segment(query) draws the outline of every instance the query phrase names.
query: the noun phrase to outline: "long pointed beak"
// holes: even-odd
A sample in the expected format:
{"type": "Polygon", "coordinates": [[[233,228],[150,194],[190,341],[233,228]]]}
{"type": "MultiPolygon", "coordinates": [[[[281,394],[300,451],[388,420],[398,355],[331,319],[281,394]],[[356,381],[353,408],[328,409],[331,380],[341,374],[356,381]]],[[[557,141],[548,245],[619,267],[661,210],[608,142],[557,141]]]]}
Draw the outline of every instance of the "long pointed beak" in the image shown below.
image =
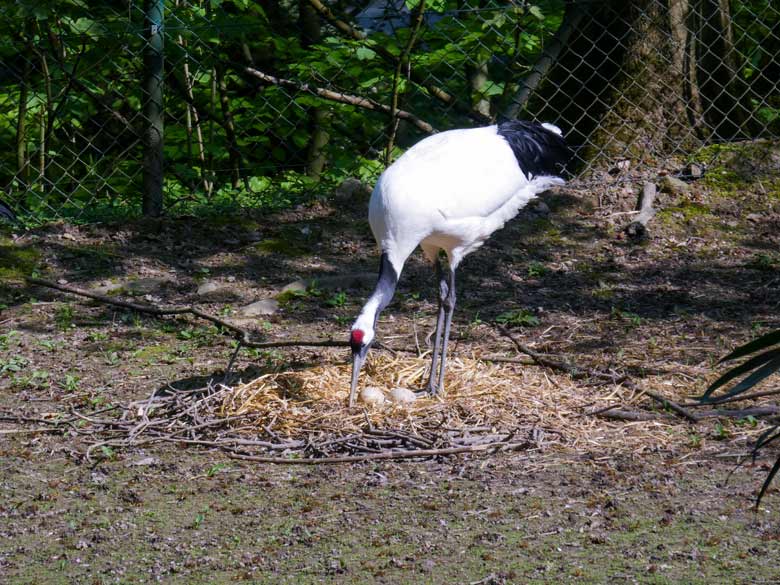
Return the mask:
{"type": "Polygon", "coordinates": [[[349,402],[349,406],[353,408],[357,392],[357,385],[360,372],[363,363],[365,359],[365,356],[361,356],[360,353],[353,353],[353,364],[349,402]]]}

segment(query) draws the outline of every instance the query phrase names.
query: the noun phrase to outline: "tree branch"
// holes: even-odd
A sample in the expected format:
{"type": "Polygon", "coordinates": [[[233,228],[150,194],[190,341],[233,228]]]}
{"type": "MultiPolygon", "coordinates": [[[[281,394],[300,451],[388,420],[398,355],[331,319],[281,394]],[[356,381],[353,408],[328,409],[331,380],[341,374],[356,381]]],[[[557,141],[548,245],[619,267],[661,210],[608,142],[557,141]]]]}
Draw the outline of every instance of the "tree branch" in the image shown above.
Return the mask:
{"type": "Polygon", "coordinates": [[[407,76],[411,75],[411,67],[409,63],[409,58],[423,21],[425,5],[425,0],[420,0],[419,5],[415,9],[415,18],[409,38],[399,59],[393,76],[390,111],[390,122],[388,136],[388,140],[385,153],[385,166],[391,163],[391,155],[397,132],[400,119],[397,115],[399,99],[400,77],[405,64],[407,68],[407,76]]]}
{"type": "MultiPolygon", "coordinates": [[[[244,72],[263,81],[275,85],[295,89],[309,93],[328,100],[376,111],[391,113],[392,109],[388,106],[377,102],[369,98],[342,93],[308,84],[273,76],[248,66],[243,66],[244,72]]],[[[403,110],[399,110],[394,113],[398,118],[407,120],[426,133],[431,134],[438,132],[433,126],[409,112],[403,110]]]]}
{"type": "Polygon", "coordinates": [[[518,350],[530,356],[541,365],[567,373],[576,379],[588,376],[617,383],[621,383],[628,388],[643,393],[652,399],[667,407],[690,422],[697,423],[699,418],[675,402],[657,393],[639,387],[626,376],[619,376],[587,368],[581,368],[567,362],[559,362],[547,358],[529,348],[517,340],[508,329],[499,324],[499,331],[511,340],[518,350]]]}
{"type": "Polygon", "coordinates": [[[583,3],[574,3],[567,12],[561,25],[555,36],[543,50],[539,58],[533,67],[531,73],[520,82],[520,88],[513,97],[509,106],[503,111],[503,116],[508,119],[514,119],[525,105],[533,92],[547,75],[552,67],[557,61],[562,50],[566,45],[572,33],[578,26],[586,12],[583,3]]]}
{"type": "MultiPolygon", "coordinates": [[[[413,71],[410,76],[413,81],[423,87],[438,100],[480,123],[489,124],[492,120],[464,105],[451,94],[440,87],[431,83],[426,75],[413,71]]],[[[308,0],[310,4],[338,30],[345,36],[354,40],[367,41],[367,35],[334,15],[332,11],[319,0],[308,0]]],[[[395,67],[400,59],[383,46],[378,44],[369,44],[369,48],[375,52],[383,59],[395,67]]]]}
{"type": "Polygon", "coordinates": [[[527,441],[511,443],[505,440],[491,443],[446,448],[430,449],[420,449],[385,451],[357,455],[313,458],[314,457],[298,458],[257,456],[241,454],[232,450],[228,450],[228,456],[232,458],[250,461],[266,463],[304,465],[335,464],[379,460],[391,460],[424,457],[432,457],[486,451],[510,451],[527,449],[532,445],[527,441]]]}
{"type": "Polygon", "coordinates": [[[252,340],[250,332],[227,321],[191,306],[166,308],[120,300],[96,293],[38,278],[26,277],[26,282],[34,285],[41,286],[92,299],[102,303],[146,314],[158,316],[174,316],[190,314],[210,322],[232,332],[238,341],[245,346],[255,348],[270,348],[299,346],[314,347],[343,347],[348,346],[348,341],[321,340],[258,341],[252,340]]]}
{"type": "Polygon", "coordinates": [[[651,182],[646,182],[644,186],[637,205],[639,213],[631,223],[626,226],[623,230],[630,239],[637,240],[643,238],[647,232],[647,224],[652,220],[656,213],[653,207],[657,192],[656,185],[651,182]]]}

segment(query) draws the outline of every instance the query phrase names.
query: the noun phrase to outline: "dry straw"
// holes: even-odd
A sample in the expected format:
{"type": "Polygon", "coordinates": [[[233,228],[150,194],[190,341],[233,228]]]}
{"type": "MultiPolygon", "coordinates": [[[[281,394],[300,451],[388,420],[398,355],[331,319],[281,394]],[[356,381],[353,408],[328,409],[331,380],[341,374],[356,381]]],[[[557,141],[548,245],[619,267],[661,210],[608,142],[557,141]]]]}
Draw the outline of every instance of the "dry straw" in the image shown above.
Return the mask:
{"type": "MultiPolygon", "coordinates": [[[[564,374],[553,373],[537,366],[487,363],[476,358],[455,357],[448,364],[446,390],[442,396],[421,398],[409,405],[385,404],[373,407],[362,403],[351,409],[347,406],[350,377],[350,365],[323,365],[302,370],[268,374],[226,391],[222,412],[223,416],[252,415],[262,431],[284,439],[321,440],[325,437],[360,433],[368,429],[390,429],[427,436],[444,432],[464,434],[475,431],[486,433],[516,432],[518,436],[533,437],[535,446],[555,447],[576,452],[635,453],[668,449],[680,444],[686,432],[684,426],[674,420],[630,422],[604,420],[584,413],[612,404],[630,405],[644,399],[634,390],[629,390],[617,384],[595,388],[564,374]]],[[[393,387],[418,388],[424,387],[429,361],[424,357],[394,357],[378,353],[371,356],[365,368],[364,384],[381,388],[387,394],[393,387]]]]}

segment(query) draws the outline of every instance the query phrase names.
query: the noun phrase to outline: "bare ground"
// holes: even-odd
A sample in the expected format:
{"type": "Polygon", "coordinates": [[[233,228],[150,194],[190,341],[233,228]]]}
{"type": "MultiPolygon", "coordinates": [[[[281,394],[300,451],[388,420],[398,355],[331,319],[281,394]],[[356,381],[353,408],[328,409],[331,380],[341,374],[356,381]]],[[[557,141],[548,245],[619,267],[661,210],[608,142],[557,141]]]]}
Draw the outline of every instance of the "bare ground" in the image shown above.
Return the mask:
{"type": "MultiPolygon", "coordinates": [[[[514,346],[495,329],[496,318],[537,351],[590,368],[627,374],[637,388],[578,380],[534,366],[513,364],[508,371],[557,385],[580,409],[559,419],[577,432],[521,453],[306,468],[272,466],[235,461],[218,451],[169,444],[103,452],[92,466],[82,459],[89,437],[49,430],[32,420],[89,412],[148,396],[159,387],[193,388],[222,375],[232,350],[230,337],[194,319],[153,319],[21,283],[19,277],[32,271],[82,288],[122,288],[113,294],[160,304],[191,304],[233,320],[269,339],[341,339],[370,289],[327,285],[287,299],[276,315],[240,320],[236,309],[253,301],[274,296],[290,281],[372,271],[377,260],[364,218],[365,202],[319,203],[269,217],[251,216],[169,220],[118,225],[56,225],[0,240],[0,377],[3,473],[0,483],[0,575],[9,583],[225,583],[230,582],[539,583],[558,582],[717,583],[779,583],[777,491],[771,490],[759,512],[752,513],[752,500],[775,454],[769,452],[727,477],[765,423],[751,418],[708,419],[694,425],[666,414],[640,391],[645,388],[686,404],[714,378],[716,359],[736,344],[777,325],[779,190],[777,176],[725,184],[716,177],[693,183],[690,193],[662,193],[649,240],[636,244],[621,235],[635,201],[635,190],[606,175],[603,181],[546,197],[550,211],[529,209],[462,265],[453,355],[515,357],[514,346]],[[587,414],[608,405],[659,416],[642,423],[608,420],[587,414]],[[223,287],[208,297],[195,292],[206,281],[223,287]]],[[[416,256],[404,273],[397,298],[379,322],[381,340],[394,347],[415,348],[433,324],[434,300],[430,269],[416,256]]],[[[344,350],[296,348],[240,352],[235,369],[243,381],[269,369],[344,362],[344,350]]],[[[777,404],[770,396],[757,404],[777,404]]]]}

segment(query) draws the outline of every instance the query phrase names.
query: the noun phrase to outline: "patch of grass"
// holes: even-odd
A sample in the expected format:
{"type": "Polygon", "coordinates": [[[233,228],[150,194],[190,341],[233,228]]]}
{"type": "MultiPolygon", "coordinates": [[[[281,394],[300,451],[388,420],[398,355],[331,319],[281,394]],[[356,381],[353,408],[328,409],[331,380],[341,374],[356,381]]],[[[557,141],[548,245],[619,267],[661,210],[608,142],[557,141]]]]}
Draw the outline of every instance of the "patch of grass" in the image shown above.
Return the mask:
{"type": "Polygon", "coordinates": [[[747,268],[751,268],[757,270],[764,270],[762,271],[775,270],[780,264],[780,257],[774,253],[760,253],[753,256],[745,265],[747,268]]]}
{"type": "Polygon", "coordinates": [[[137,350],[133,354],[134,358],[145,362],[151,365],[158,362],[169,363],[173,361],[172,350],[171,348],[165,345],[150,345],[137,350]]]}
{"type": "Polygon", "coordinates": [[[597,299],[604,300],[609,300],[615,297],[615,291],[614,287],[610,284],[603,281],[598,281],[598,286],[591,291],[591,296],[597,299]]]}
{"type": "Polygon", "coordinates": [[[8,350],[12,346],[17,346],[21,344],[21,335],[19,331],[15,330],[12,330],[0,335],[0,351],[8,350]]]}
{"type": "Polygon", "coordinates": [[[26,375],[18,376],[14,378],[14,385],[19,388],[26,389],[45,389],[50,387],[50,373],[45,370],[33,370],[30,374],[26,375]]]}
{"type": "Polygon", "coordinates": [[[17,281],[33,274],[40,262],[40,252],[36,249],[30,246],[21,246],[14,244],[11,240],[0,238],[0,280],[12,280],[17,281]]]}
{"type": "Polygon", "coordinates": [[[529,263],[527,270],[529,277],[534,278],[538,278],[543,276],[548,273],[548,268],[542,263],[537,261],[533,261],[529,263]]]}
{"type": "Polygon", "coordinates": [[[331,307],[338,308],[342,307],[346,305],[348,299],[348,295],[345,292],[341,291],[333,294],[325,301],[325,305],[331,307]]]}
{"type": "Polygon", "coordinates": [[[642,321],[641,317],[634,313],[627,311],[622,310],[614,306],[611,311],[611,316],[616,319],[624,321],[631,327],[637,327],[641,325],[642,321]]]}
{"type": "Polygon", "coordinates": [[[21,356],[15,355],[0,361],[0,376],[10,373],[14,373],[22,371],[29,364],[29,360],[21,356]]]}
{"type": "Polygon", "coordinates": [[[539,318],[531,311],[527,309],[517,309],[515,310],[507,311],[500,314],[495,318],[496,322],[504,325],[513,326],[519,326],[534,327],[540,324],[539,318]]]}
{"type": "Polygon", "coordinates": [[[203,326],[199,327],[191,327],[177,331],[177,338],[181,340],[193,342],[196,346],[201,347],[213,344],[214,340],[220,335],[220,328],[213,326],[203,326]]]}
{"type": "Polygon", "coordinates": [[[274,255],[276,254],[289,257],[299,257],[305,255],[310,252],[298,243],[284,238],[267,238],[254,245],[254,248],[264,255],[274,255]]]}
{"type": "Polygon", "coordinates": [[[66,331],[76,326],[73,322],[74,316],[74,312],[73,307],[69,304],[63,304],[56,309],[55,316],[55,323],[60,330],[66,331]]]}
{"type": "Polygon", "coordinates": [[[54,352],[62,349],[65,345],[64,341],[47,340],[45,339],[38,342],[38,345],[43,348],[50,352],[54,352]]]}
{"type": "Polygon", "coordinates": [[[93,331],[88,334],[88,339],[93,342],[98,342],[107,340],[109,336],[107,333],[99,331],[93,331]]]}
{"type": "Polygon", "coordinates": [[[64,379],[61,385],[64,390],[71,393],[76,392],[79,390],[80,377],[70,374],[66,374],[64,379]]]}

